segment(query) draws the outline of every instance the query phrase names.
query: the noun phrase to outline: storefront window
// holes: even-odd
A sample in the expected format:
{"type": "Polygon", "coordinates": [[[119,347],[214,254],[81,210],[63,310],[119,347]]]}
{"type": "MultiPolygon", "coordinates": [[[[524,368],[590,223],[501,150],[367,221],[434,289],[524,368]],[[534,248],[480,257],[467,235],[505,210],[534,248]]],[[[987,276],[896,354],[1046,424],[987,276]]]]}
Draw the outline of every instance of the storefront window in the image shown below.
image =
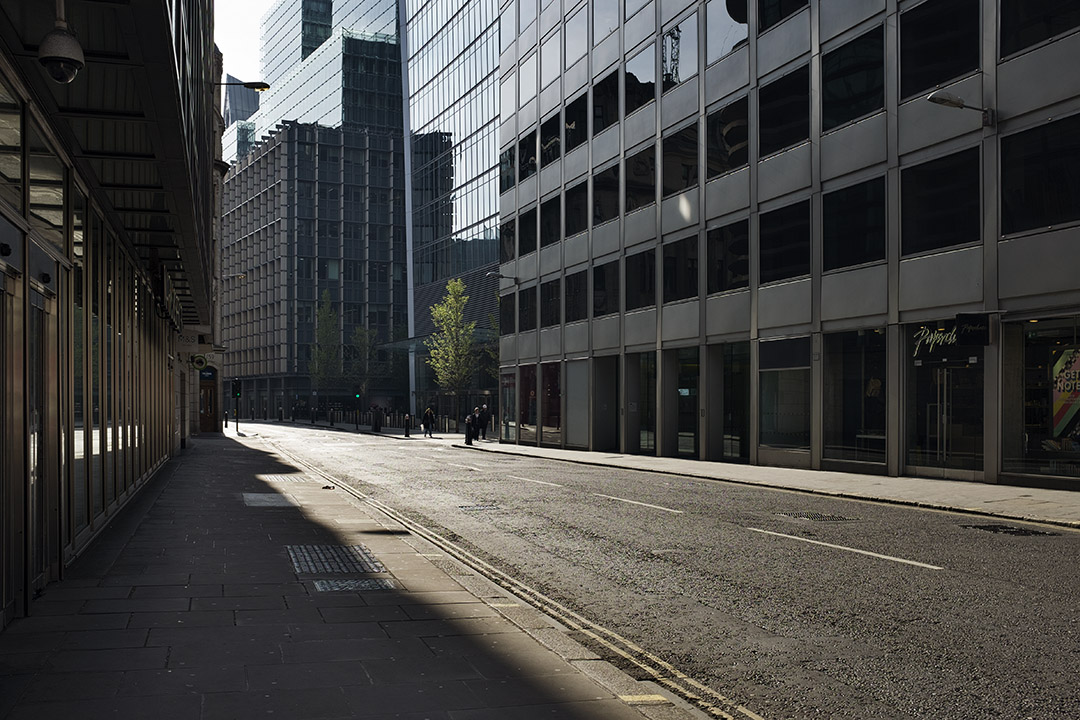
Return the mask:
{"type": "Polygon", "coordinates": [[[547,445],[561,445],[562,435],[561,408],[561,363],[548,363],[541,366],[543,402],[542,413],[542,430],[541,443],[547,445]]]}
{"type": "Polygon", "coordinates": [[[759,383],[760,417],[759,440],[761,445],[777,448],[809,450],[810,443],[811,387],[810,354],[810,337],[805,337],[761,342],[759,346],[759,383]]]}
{"type": "Polygon", "coordinates": [[[639,442],[639,452],[646,454],[655,454],[656,448],[656,389],[657,373],[656,352],[640,353],[638,382],[639,442]]]}
{"type": "Polygon", "coordinates": [[[1073,477],[1080,477],[1080,316],[1003,324],[1003,428],[1002,455],[1004,472],[1073,477]]]}
{"type": "Polygon", "coordinates": [[[502,374],[500,380],[500,406],[501,410],[500,425],[500,437],[501,441],[513,443],[517,441],[516,394],[516,380],[514,372],[502,374]]]}
{"type": "Polygon", "coordinates": [[[699,450],[698,439],[698,409],[699,361],[699,351],[697,347],[681,349],[677,351],[678,366],[677,389],[678,419],[678,455],[684,457],[697,458],[699,450]]]}
{"type": "Polygon", "coordinates": [[[538,407],[536,391],[536,381],[537,365],[522,365],[520,369],[520,401],[518,406],[520,410],[518,430],[519,434],[519,442],[526,444],[536,444],[537,430],[538,407]]]}
{"type": "Polygon", "coordinates": [[[824,335],[825,352],[823,405],[824,421],[824,458],[885,463],[886,433],[886,337],[883,329],[872,329],[824,335]]]}

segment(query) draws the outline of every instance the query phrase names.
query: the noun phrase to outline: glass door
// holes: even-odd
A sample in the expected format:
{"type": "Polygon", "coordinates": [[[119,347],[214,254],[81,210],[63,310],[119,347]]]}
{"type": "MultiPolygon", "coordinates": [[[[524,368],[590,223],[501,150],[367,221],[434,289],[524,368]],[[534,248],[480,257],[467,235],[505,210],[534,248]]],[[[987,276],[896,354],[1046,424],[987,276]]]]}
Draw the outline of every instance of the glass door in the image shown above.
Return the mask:
{"type": "Polygon", "coordinates": [[[29,587],[34,590],[44,587],[47,566],[46,557],[46,537],[48,530],[46,522],[46,447],[47,435],[46,430],[48,413],[45,400],[46,364],[46,313],[44,307],[44,298],[38,293],[32,291],[30,321],[27,336],[28,363],[26,376],[27,380],[27,413],[26,422],[28,442],[27,475],[28,524],[29,574],[29,587]]]}
{"type": "Polygon", "coordinates": [[[907,472],[921,476],[976,480],[981,478],[983,467],[984,372],[982,346],[937,346],[924,354],[916,351],[909,369],[907,407],[907,472]]]}

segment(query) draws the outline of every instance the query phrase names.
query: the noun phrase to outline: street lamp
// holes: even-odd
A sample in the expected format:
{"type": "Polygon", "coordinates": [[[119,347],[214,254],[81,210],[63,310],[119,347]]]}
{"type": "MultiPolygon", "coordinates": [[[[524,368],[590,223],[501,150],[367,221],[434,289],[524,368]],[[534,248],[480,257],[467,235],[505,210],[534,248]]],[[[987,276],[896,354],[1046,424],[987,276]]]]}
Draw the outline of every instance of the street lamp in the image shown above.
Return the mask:
{"type": "Polygon", "coordinates": [[[269,89],[270,85],[263,81],[228,81],[214,83],[215,85],[228,86],[241,86],[259,92],[263,92],[269,89]]]}
{"type": "Polygon", "coordinates": [[[956,95],[943,90],[937,90],[928,95],[925,99],[929,102],[951,108],[975,110],[982,113],[982,125],[985,127],[992,127],[996,124],[995,110],[988,108],[967,105],[964,99],[956,95]]]}

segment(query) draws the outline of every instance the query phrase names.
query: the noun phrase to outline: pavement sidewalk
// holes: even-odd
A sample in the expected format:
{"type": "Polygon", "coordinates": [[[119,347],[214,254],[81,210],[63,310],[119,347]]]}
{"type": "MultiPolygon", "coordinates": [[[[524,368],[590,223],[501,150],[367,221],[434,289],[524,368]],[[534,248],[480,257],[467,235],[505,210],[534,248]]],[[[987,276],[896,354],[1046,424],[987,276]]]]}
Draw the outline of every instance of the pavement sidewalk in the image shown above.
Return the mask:
{"type": "MultiPolygon", "coordinates": [[[[706,479],[801,491],[823,495],[907,505],[1064,526],[1080,529],[1080,491],[1060,490],[949,480],[793,469],[603,452],[593,452],[500,443],[491,439],[466,446],[461,434],[439,434],[436,441],[484,452],[509,454],[601,466],[674,474],[706,479]]],[[[384,428],[379,435],[402,438],[405,430],[399,428],[384,428]]],[[[415,431],[410,438],[431,442],[415,431]]],[[[370,428],[360,425],[360,432],[370,432],[370,428]]],[[[355,431],[351,424],[341,430],[355,431]]]]}
{"type": "Polygon", "coordinates": [[[0,718],[42,720],[76,718],[234,719],[259,717],[472,720],[555,718],[570,720],[680,720],[704,716],[649,682],[636,682],[573,640],[565,627],[447,556],[362,500],[291,464],[256,439],[232,433],[204,436],[157,474],[74,565],[34,603],[34,616],[17,620],[0,635],[0,718]]]}

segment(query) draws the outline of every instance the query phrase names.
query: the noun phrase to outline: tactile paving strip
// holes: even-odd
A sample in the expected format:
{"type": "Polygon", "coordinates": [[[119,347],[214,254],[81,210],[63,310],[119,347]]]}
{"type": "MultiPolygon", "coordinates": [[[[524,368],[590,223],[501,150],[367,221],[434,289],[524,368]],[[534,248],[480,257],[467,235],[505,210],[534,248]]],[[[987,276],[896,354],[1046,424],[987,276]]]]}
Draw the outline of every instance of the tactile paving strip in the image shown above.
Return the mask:
{"type": "Polygon", "coordinates": [[[380,579],[354,579],[352,580],[315,580],[314,584],[316,591],[321,592],[344,591],[369,591],[392,590],[397,589],[392,581],[380,579]]]}
{"type": "Polygon", "coordinates": [[[296,572],[312,574],[325,573],[381,573],[387,571],[381,562],[365,547],[361,545],[346,546],[328,545],[288,545],[286,547],[296,572]]]}

